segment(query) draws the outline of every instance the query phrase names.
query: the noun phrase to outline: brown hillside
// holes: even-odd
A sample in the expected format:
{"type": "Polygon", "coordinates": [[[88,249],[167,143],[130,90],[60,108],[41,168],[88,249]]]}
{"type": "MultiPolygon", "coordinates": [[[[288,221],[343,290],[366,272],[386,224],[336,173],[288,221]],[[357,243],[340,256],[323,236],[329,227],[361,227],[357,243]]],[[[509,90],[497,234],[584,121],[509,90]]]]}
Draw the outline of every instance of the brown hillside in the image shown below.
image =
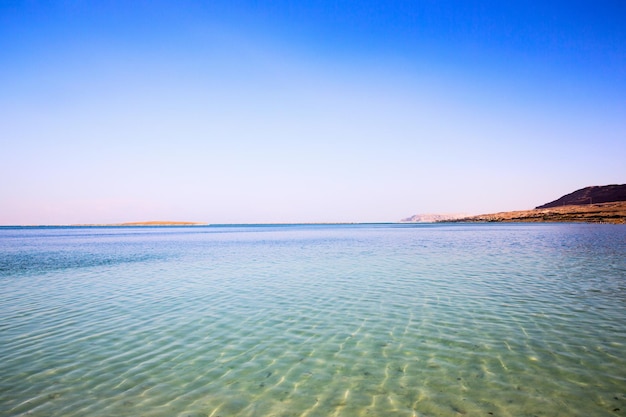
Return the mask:
{"type": "Polygon", "coordinates": [[[626,224],[626,201],[622,202],[615,202],[595,204],[562,206],[544,209],[538,209],[522,211],[516,211],[479,215],[456,220],[460,222],[575,222],[598,223],[626,224]]]}

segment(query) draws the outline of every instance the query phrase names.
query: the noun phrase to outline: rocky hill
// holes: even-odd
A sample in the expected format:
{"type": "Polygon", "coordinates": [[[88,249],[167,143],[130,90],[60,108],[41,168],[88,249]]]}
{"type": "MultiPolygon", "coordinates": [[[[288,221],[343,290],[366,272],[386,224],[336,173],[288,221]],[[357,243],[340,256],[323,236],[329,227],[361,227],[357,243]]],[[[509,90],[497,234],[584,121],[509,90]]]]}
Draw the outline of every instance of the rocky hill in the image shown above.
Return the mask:
{"type": "Polygon", "coordinates": [[[563,196],[556,200],[537,207],[535,209],[543,209],[559,207],[571,205],[586,205],[611,202],[626,201],[626,184],[618,185],[592,186],[583,188],[563,196]]]}

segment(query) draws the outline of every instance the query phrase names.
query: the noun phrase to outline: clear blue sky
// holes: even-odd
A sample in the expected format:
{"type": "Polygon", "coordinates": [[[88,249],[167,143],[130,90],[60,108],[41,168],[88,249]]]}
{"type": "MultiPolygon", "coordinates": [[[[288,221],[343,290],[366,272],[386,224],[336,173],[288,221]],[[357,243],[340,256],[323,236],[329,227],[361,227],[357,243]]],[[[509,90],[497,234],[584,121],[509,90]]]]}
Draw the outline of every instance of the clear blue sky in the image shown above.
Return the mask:
{"type": "Polygon", "coordinates": [[[0,1],[0,224],[44,224],[99,223],[168,219],[215,223],[288,222],[395,221],[416,213],[489,212],[531,208],[585,186],[626,182],[626,3],[622,1],[206,1],[0,1]]]}

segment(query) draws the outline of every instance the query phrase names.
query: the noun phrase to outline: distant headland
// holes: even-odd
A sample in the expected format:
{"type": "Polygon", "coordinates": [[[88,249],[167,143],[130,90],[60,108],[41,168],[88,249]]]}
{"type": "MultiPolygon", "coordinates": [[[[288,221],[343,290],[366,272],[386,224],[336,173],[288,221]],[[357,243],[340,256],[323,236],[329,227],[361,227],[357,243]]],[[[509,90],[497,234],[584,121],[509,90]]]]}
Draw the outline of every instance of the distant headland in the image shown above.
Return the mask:
{"type": "Polygon", "coordinates": [[[416,214],[404,219],[400,220],[400,222],[405,223],[423,223],[442,222],[464,218],[468,217],[469,214],[451,213],[449,214],[416,214]]]}

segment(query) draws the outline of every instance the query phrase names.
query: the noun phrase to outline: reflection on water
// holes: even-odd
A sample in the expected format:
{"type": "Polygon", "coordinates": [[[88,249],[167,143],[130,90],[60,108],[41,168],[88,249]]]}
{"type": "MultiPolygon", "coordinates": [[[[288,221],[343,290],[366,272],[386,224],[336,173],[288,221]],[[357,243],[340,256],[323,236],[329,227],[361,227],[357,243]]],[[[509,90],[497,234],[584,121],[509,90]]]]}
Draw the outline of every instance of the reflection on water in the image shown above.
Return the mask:
{"type": "Polygon", "coordinates": [[[283,226],[162,228],[0,228],[0,415],[127,416],[556,416],[623,415],[626,405],[626,228],[619,225],[454,225],[283,226]]]}

